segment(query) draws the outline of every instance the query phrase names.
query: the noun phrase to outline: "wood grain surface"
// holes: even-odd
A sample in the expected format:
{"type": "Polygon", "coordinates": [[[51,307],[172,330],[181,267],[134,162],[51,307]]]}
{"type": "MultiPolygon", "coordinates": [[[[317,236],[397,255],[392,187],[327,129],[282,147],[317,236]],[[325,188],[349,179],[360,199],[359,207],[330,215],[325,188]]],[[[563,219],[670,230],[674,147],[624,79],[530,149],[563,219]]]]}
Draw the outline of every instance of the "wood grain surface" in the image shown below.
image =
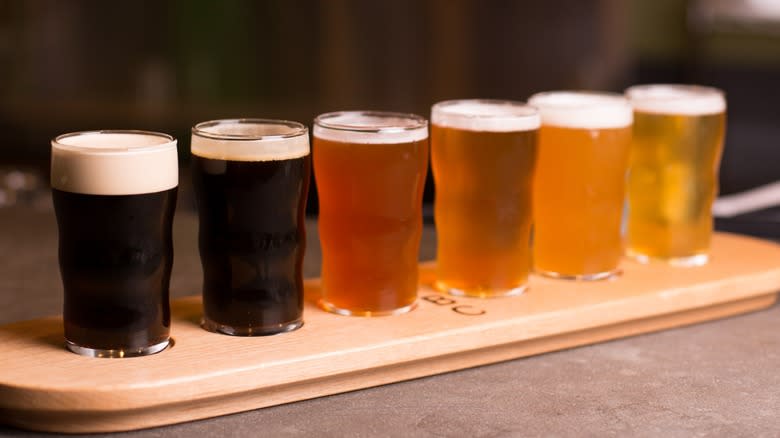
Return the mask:
{"type": "Polygon", "coordinates": [[[0,326],[0,421],[28,429],[74,433],[130,430],[206,418],[389,383],[728,316],[770,306],[780,288],[780,245],[737,235],[716,234],[709,265],[695,268],[671,268],[661,264],[641,265],[625,260],[622,276],[612,280],[583,283],[532,277],[529,292],[521,296],[481,300],[440,295],[426,286],[432,279],[431,265],[422,265],[419,307],[408,314],[377,318],[344,317],[323,312],[313,305],[318,295],[318,280],[308,280],[304,327],[294,332],[270,337],[239,338],[204,332],[199,326],[200,298],[190,297],[173,301],[172,335],[176,344],[158,355],[125,359],[101,359],[81,357],[63,349],[61,318],[54,317],[0,326]]]}

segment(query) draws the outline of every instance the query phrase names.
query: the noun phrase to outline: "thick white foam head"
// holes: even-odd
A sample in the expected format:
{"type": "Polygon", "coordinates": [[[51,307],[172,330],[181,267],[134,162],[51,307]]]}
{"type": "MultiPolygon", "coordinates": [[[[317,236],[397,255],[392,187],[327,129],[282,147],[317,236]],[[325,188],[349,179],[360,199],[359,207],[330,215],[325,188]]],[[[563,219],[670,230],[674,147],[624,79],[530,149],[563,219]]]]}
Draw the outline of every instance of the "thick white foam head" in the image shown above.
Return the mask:
{"type": "Polygon", "coordinates": [[[555,91],[534,94],[527,103],[538,108],[541,116],[542,124],[569,128],[588,129],[623,128],[629,126],[633,123],[633,111],[628,99],[619,94],[582,91],[555,91]]]}
{"type": "Polygon", "coordinates": [[[645,112],[680,115],[705,115],[726,112],[726,100],[723,92],[715,88],[693,85],[670,84],[635,85],[627,89],[626,94],[635,110],[645,112]]]}
{"type": "Polygon", "coordinates": [[[159,133],[140,131],[93,131],[60,135],[52,141],[51,178],[52,187],[59,190],[76,193],[100,195],[124,195],[150,193],[171,189],[178,185],[178,166],[177,141],[171,136],[159,133]]]}
{"type": "Polygon", "coordinates": [[[431,112],[431,123],[438,126],[442,126],[471,131],[508,132],[526,131],[538,129],[540,125],[540,118],[538,110],[522,102],[511,101],[470,99],[472,100],[453,100],[441,102],[433,105],[431,112]]]}
{"type": "Polygon", "coordinates": [[[300,123],[280,120],[256,119],[234,119],[203,122],[192,128],[191,149],[192,154],[202,157],[214,159],[237,161],[273,161],[293,159],[308,155],[310,151],[308,131],[306,127],[300,123]]]}
{"type": "Polygon", "coordinates": [[[386,144],[407,143],[424,140],[428,137],[427,120],[417,115],[387,112],[352,111],[321,114],[314,121],[313,135],[318,138],[338,142],[362,144],[386,144]]]}

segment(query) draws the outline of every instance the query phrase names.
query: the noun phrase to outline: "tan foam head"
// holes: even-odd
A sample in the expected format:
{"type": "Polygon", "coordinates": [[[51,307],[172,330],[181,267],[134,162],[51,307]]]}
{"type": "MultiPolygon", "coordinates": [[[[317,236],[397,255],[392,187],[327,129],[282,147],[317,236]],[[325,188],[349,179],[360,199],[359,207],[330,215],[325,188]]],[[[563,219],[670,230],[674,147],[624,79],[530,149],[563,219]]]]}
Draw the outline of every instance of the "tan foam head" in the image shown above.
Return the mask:
{"type": "Polygon", "coordinates": [[[625,97],[619,94],[582,91],[553,91],[535,94],[529,98],[529,104],[538,108],[541,115],[542,124],[569,128],[586,129],[596,129],[619,128],[630,126],[633,122],[633,113],[631,105],[625,97]]]}
{"type": "Polygon", "coordinates": [[[308,155],[310,151],[308,131],[306,127],[300,123],[280,120],[260,119],[231,119],[229,120],[218,120],[199,123],[192,129],[191,148],[192,154],[206,158],[236,161],[272,161],[293,159],[308,155]]]}
{"type": "Polygon", "coordinates": [[[691,116],[724,113],[726,109],[726,100],[723,92],[715,88],[693,85],[671,84],[651,84],[649,85],[639,85],[628,88],[625,93],[636,111],[664,114],[683,115],[691,116]]]}
{"type": "Polygon", "coordinates": [[[178,166],[177,141],[169,135],[143,131],[92,131],[60,135],[52,141],[51,180],[52,187],[59,190],[76,193],[100,195],[124,195],[150,193],[171,189],[178,185],[178,166]]]}
{"type": "Polygon", "coordinates": [[[353,111],[347,111],[322,114],[315,119],[313,130],[314,137],[336,142],[363,144],[390,144],[407,143],[424,140],[428,137],[427,120],[417,115],[387,112],[353,111]]]}
{"type": "Polygon", "coordinates": [[[431,112],[431,123],[438,126],[445,126],[464,130],[486,132],[512,132],[534,130],[540,127],[540,118],[537,109],[522,102],[495,100],[467,99],[469,100],[453,100],[441,102],[433,105],[431,112]]]}

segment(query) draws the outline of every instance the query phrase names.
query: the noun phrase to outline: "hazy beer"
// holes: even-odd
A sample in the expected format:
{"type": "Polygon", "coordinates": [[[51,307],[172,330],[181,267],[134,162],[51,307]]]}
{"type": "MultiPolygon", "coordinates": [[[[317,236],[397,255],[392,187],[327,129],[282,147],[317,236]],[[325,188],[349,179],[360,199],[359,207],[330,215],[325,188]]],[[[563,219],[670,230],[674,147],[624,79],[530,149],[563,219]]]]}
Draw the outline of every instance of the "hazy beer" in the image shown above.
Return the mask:
{"type": "Polygon", "coordinates": [[[95,131],[61,135],[52,141],[51,179],[54,205],[59,232],[59,262],[64,291],[64,331],[67,349],[79,354],[100,357],[128,357],[157,353],[169,344],[170,311],[169,306],[169,282],[173,260],[172,223],[177,196],[178,174],[176,140],[165,134],[137,131],[95,131]]]}
{"type": "Polygon", "coordinates": [[[626,93],[634,108],[633,141],[629,168],[628,193],[627,254],[643,262],[655,259],[678,265],[697,265],[706,264],[713,224],[711,210],[718,186],[717,179],[725,132],[725,99],[721,91],[713,88],[688,85],[642,85],[629,88],[626,93]]]}
{"type": "Polygon", "coordinates": [[[531,266],[530,248],[532,183],[537,151],[537,135],[540,121],[537,110],[520,102],[492,100],[459,100],[436,103],[431,109],[431,152],[433,173],[436,185],[435,216],[438,246],[437,251],[436,285],[438,289],[457,295],[485,297],[521,293],[526,287],[531,266]]]}
{"type": "Polygon", "coordinates": [[[534,226],[533,262],[535,271],[554,277],[591,280],[605,278],[617,272],[623,249],[621,234],[621,222],[623,210],[626,173],[631,135],[632,111],[629,102],[622,96],[608,93],[574,92],[561,91],[536,94],[529,99],[529,104],[539,108],[542,121],[533,196],[534,226]]]}
{"type": "Polygon", "coordinates": [[[199,247],[203,273],[204,329],[239,336],[264,335],[294,330],[302,325],[303,291],[302,265],[305,248],[305,208],[310,176],[310,151],[307,127],[295,122],[255,119],[205,121],[192,128],[192,174],[199,215],[199,247]]]}
{"type": "Polygon", "coordinates": [[[428,162],[428,140],[427,121],[419,116],[379,112],[340,112],[320,115],[315,120],[313,135],[314,172],[319,198],[319,231],[322,248],[322,289],[321,304],[325,309],[339,314],[368,316],[400,313],[411,309],[417,297],[418,253],[422,229],[422,197],[428,162]]]}

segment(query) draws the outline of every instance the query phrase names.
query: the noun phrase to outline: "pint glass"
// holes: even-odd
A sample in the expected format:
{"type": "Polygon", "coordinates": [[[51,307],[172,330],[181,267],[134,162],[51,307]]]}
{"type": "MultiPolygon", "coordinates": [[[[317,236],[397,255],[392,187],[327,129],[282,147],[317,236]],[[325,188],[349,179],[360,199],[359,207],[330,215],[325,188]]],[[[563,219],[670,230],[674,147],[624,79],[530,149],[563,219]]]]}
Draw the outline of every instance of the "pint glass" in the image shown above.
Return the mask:
{"type": "Polygon", "coordinates": [[[417,294],[418,272],[418,252],[422,229],[422,197],[428,162],[428,131],[426,119],[415,115],[380,112],[340,112],[320,115],[315,119],[313,131],[314,169],[319,198],[319,231],[322,248],[322,285],[321,306],[326,310],[345,315],[377,316],[406,312],[413,308],[417,294]]]}
{"type": "Polygon", "coordinates": [[[95,131],[60,135],[52,141],[51,178],[54,205],[59,231],[59,262],[64,291],[64,330],[67,348],[75,353],[96,357],[126,357],[152,354],[163,350],[169,343],[170,312],[169,307],[169,282],[173,259],[172,226],[178,186],[178,165],[175,139],[165,134],[139,131],[95,131]]]}
{"type": "Polygon", "coordinates": [[[237,336],[267,335],[294,330],[302,325],[303,295],[302,265],[305,247],[305,208],[310,176],[311,159],[307,127],[295,122],[259,119],[212,120],[197,124],[192,130],[192,174],[199,217],[199,249],[203,272],[203,326],[206,330],[237,336]]]}
{"type": "Polygon", "coordinates": [[[684,266],[701,265],[707,262],[713,223],[711,209],[717,190],[718,169],[724,141],[726,102],[722,91],[712,88],[689,85],[641,85],[627,89],[626,94],[634,108],[633,142],[630,157],[628,190],[627,254],[641,262],[656,260],[684,266]]]}
{"type": "Polygon", "coordinates": [[[535,271],[548,276],[572,279],[594,280],[607,278],[618,272],[619,262],[623,252],[621,225],[623,211],[626,173],[631,137],[632,111],[629,102],[621,94],[559,91],[536,94],[529,99],[529,104],[539,108],[542,121],[539,143],[539,153],[534,184],[533,204],[534,216],[533,261],[535,271]]]}
{"type": "Polygon", "coordinates": [[[537,151],[537,137],[540,121],[537,110],[520,102],[493,100],[457,100],[437,103],[431,109],[431,155],[433,174],[436,185],[435,218],[437,233],[437,259],[436,288],[451,294],[484,297],[518,294],[526,288],[531,264],[530,248],[532,183],[537,151]]]}

